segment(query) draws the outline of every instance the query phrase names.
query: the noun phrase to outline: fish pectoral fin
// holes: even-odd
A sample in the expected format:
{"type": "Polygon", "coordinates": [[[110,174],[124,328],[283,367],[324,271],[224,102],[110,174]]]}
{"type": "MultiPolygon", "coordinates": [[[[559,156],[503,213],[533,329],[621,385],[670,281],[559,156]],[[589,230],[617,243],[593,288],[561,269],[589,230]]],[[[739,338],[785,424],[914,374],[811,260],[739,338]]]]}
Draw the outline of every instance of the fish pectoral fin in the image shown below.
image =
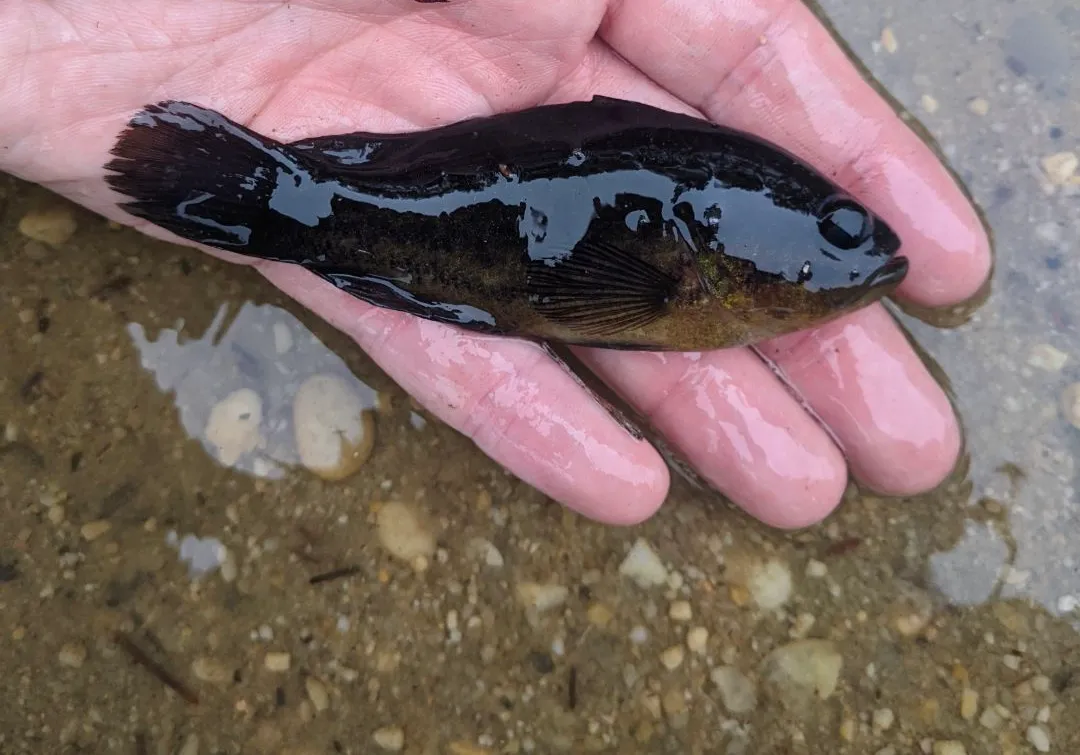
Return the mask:
{"type": "Polygon", "coordinates": [[[584,239],[566,256],[558,259],[533,260],[529,262],[527,289],[530,303],[534,310],[549,320],[583,335],[596,336],[612,336],[628,330],[645,326],[665,315],[677,292],[678,281],[653,265],[609,243],[584,239]]]}
{"type": "Polygon", "coordinates": [[[425,319],[453,325],[475,332],[494,334],[500,331],[493,316],[484,310],[470,305],[431,300],[409,292],[393,279],[384,276],[359,274],[314,266],[305,267],[342,290],[371,305],[413,315],[425,319]]]}

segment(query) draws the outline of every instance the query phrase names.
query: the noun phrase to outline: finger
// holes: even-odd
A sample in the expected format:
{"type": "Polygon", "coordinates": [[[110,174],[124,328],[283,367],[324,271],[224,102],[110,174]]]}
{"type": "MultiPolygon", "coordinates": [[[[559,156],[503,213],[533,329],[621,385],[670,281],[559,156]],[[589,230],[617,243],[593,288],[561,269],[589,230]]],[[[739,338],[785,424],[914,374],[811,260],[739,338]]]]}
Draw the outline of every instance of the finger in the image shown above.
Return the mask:
{"type": "Polygon", "coordinates": [[[937,486],[955,466],[961,446],[960,429],[946,395],[911,349],[901,331],[883,306],[876,305],[807,333],[798,333],[774,339],[760,347],[764,354],[775,361],[824,422],[835,432],[846,453],[853,475],[867,486],[890,495],[907,495],[923,492],[937,486]]]}
{"type": "Polygon", "coordinates": [[[897,294],[924,306],[952,305],[975,294],[987,278],[991,263],[988,239],[973,209],[939,161],[860,75],[809,9],[797,0],[613,0],[601,29],[601,36],[618,52],[656,82],[718,122],[758,134],[798,154],[860,198],[897,231],[912,267],[897,294]]]}
{"type": "Polygon", "coordinates": [[[277,287],[351,337],[402,387],[439,418],[472,439],[487,455],[545,494],[588,517],[610,524],[634,524],[651,516],[661,504],[669,486],[669,471],[651,444],[633,439],[568,375],[536,346],[520,340],[486,337],[365,304],[301,269],[285,264],[259,264],[260,271],[277,287]]]}
{"type": "Polygon", "coordinates": [[[692,353],[621,353],[593,348],[580,351],[583,360],[645,415],[713,486],[751,515],[772,526],[791,528],[813,524],[827,516],[840,501],[847,479],[843,456],[820,427],[807,415],[758,358],[745,349],[692,353]]]}

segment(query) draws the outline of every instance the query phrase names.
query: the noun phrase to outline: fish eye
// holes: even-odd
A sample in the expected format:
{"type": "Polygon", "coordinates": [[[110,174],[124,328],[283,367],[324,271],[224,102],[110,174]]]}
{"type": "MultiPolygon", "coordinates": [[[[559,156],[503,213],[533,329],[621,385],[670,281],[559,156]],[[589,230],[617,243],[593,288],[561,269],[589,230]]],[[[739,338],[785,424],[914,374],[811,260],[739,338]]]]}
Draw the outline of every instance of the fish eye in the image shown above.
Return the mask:
{"type": "Polygon", "coordinates": [[[868,213],[854,201],[843,198],[835,198],[827,201],[818,213],[818,227],[823,238],[836,248],[848,250],[857,248],[869,238],[872,232],[872,221],[868,213]]]}

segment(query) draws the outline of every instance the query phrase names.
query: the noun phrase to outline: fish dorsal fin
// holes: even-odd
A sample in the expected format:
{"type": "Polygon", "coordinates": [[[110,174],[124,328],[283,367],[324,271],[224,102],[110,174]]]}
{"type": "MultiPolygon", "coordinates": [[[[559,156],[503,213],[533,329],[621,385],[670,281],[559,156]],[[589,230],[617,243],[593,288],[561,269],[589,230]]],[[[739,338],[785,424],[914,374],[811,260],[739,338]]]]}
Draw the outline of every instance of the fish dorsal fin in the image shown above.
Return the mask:
{"type": "Polygon", "coordinates": [[[679,281],[658,268],[610,243],[586,238],[579,242],[567,256],[556,259],[533,260],[529,263],[527,289],[531,307],[547,319],[582,335],[597,336],[614,336],[624,331],[645,326],[665,315],[678,290],[679,281]]]}

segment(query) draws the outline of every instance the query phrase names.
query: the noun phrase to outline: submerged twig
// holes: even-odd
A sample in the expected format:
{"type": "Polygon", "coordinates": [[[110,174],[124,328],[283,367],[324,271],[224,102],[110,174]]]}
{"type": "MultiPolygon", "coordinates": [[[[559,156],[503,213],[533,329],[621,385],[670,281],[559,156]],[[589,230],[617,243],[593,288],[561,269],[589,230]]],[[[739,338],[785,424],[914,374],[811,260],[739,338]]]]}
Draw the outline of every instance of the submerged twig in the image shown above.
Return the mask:
{"type": "Polygon", "coordinates": [[[199,702],[195,693],[160,664],[153,660],[126,635],[120,632],[115,632],[113,636],[114,641],[131,656],[134,661],[146,668],[165,685],[174,691],[190,704],[195,705],[199,702]]]}
{"type": "Polygon", "coordinates": [[[359,566],[347,566],[312,576],[309,580],[309,584],[316,584],[337,579],[348,577],[360,573],[361,569],[359,566]]]}

